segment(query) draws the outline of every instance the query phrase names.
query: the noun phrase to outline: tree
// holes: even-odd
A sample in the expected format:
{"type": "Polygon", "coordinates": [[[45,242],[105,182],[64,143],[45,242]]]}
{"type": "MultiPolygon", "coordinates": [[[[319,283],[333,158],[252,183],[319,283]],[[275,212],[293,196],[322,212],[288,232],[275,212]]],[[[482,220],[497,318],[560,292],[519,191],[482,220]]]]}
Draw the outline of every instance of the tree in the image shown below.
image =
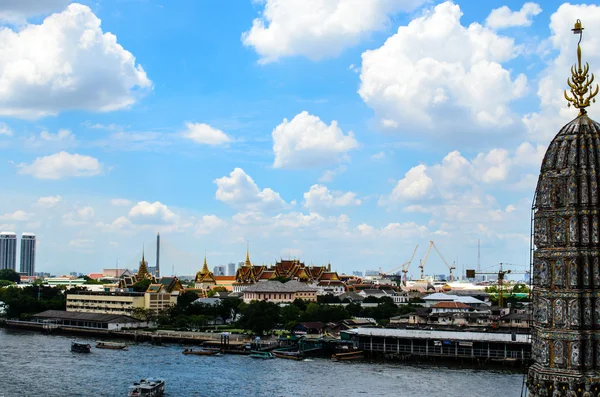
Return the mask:
{"type": "Polygon", "coordinates": [[[150,321],[154,321],[156,317],[157,317],[155,312],[153,310],[140,307],[137,307],[132,310],[132,317],[133,317],[139,320],[148,322],[150,321]]]}
{"type": "Polygon", "coordinates": [[[13,282],[6,280],[0,280],[0,288],[5,287],[12,285],[14,285],[14,282],[13,282]]]}
{"type": "Polygon", "coordinates": [[[227,290],[225,287],[221,286],[217,286],[209,290],[208,294],[207,292],[207,297],[212,297],[218,292],[226,292],[227,290]]]}
{"type": "Polygon", "coordinates": [[[278,281],[282,283],[285,283],[291,280],[290,278],[282,276],[278,276],[269,280],[276,281],[278,281]]]}
{"type": "Polygon", "coordinates": [[[317,302],[320,303],[341,303],[341,301],[339,297],[332,294],[327,294],[325,295],[321,295],[317,296],[317,302]]]}
{"type": "Polygon", "coordinates": [[[85,279],[85,280],[84,284],[93,285],[103,284],[103,283],[97,280],[93,279],[86,275],[85,275],[81,278],[85,279]]]}
{"type": "Polygon", "coordinates": [[[11,269],[4,269],[0,270],[0,280],[5,280],[17,283],[21,282],[20,281],[20,277],[18,273],[11,269]]]}
{"type": "Polygon", "coordinates": [[[143,279],[133,284],[132,289],[136,292],[144,292],[147,290],[151,283],[151,280],[149,279],[143,279]]]}
{"type": "Polygon", "coordinates": [[[305,301],[299,298],[297,298],[293,301],[293,305],[294,305],[300,309],[301,311],[305,311],[307,307],[307,305],[305,301]]]}
{"type": "Polygon", "coordinates": [[[362,309],[361,304],[356,302],[351,302],[353,303],[349,303],[346,307],[346,309],[350,316],[355,317],[359,317],[361,313],[362,309]]]}
{"type": "Polygon", "coordinates": [[[264,333],[273,329],[280,321],[279,311],[280,309],[278,305],[274,303],[265,301],[259,301],[248,304],[242,314],[239,324],[242,328],[249,330],[259,335],[263,335],[264,333]]]}
{"type": "Polygon", "coordinates": [[[513,293],[529,293],[530,291],[528,286],[524,284],[517,284],[513,287],[512,292],[513,293]]]}

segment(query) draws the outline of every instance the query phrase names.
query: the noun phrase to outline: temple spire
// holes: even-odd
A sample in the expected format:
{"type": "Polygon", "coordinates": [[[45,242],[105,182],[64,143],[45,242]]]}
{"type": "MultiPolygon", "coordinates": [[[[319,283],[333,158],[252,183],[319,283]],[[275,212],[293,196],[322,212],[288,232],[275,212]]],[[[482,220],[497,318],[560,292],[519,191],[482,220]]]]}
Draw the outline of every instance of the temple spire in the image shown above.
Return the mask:
{"type": "Polygon", "coordinates": [[[247,246],[246,257],[244,265],[246,266],[250,266],[252,265],[249,257],[249,241],[247,241],[247,246]]]}
{"type": "Polygon", "coordinates": [[[582,69],[581,52],[580,44],[582,39],[583,28],[580,20],[578,18],[572,30],[574,34],[579,34],[579,40],[577,48],[577,65],[573,65],[571,68],[571,78],[567,80],[570,90],[570,97],[565,89],[564,96],[568,102],[568,106],[572,106],[580,110],[578,117],[584,115],[588,112],[584,109],[590,105],[590,100],[593,104],[595,101],[594,97],[598,94],[599,90],[598,84],[596,84],[595,89],[592,85],[594,78],[594,74],[589,72],[589,65],[587,61],[582,69]]]}

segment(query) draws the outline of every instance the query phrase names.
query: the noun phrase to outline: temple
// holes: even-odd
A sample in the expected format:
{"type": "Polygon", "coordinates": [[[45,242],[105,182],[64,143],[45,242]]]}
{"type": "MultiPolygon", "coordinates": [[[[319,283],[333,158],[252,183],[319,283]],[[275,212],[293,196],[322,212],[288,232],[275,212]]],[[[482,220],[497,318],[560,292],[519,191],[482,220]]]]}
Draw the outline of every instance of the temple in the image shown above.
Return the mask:
{"type": "Polygon", "coordinates": [[[235,279],[232,285],[233,292],[241,292],[246,288],[258,282],[276,279],[283,279],[296,280],[310,285],[316,287],[320,290],[326,290],[332,293],[343,293],[345,290],[345,284],[336,272],[331,272],[331,264],[324,266],[308,266],[296,259],[286,260],[282,259],[274,264],[269,266],[263,265],[258,266],[252,264],[249,257],[249,253],[247,250],[244,265],[237,269],[235,279]]]}
{"type": "MultiPolygon", "coordinates": [[[[598,192],[600,165],[600,125],[588,117],[586,110],[598,92],[598,86],[592,86],[593,74],[588,74],[590,65],[581,63],[581,49],[578,43],[577,54],[578,64],[571,69],[570,91],[564,94],[570,105],[580,110],[579,115],[560,130],[549,146],[542,163],[533,206],[534,215],[533,300],[534,314],[532,332],[532,349],[534,362],[528,371],[527,384],[530,396],[598,396],[600,388],[600,317],[600,198],[598,192]]],[[[573,32],[581,36],[583,29],[578,19],[573,32]]]]}

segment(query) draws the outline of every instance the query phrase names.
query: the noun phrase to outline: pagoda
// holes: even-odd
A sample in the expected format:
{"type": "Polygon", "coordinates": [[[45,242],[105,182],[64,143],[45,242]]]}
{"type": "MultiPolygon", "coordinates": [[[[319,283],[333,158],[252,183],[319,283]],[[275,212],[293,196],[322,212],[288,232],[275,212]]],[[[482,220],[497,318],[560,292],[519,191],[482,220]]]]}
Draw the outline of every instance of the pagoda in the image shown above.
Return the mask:
{"type": "Polygon", "coordinates": [[[580,110],[578,116],[562,128],[549,145],[541,166],[533,207],[534,215],[533,300],[532,353],[534,362],[529,369],[527,377],[529,396],[577,396],[588,397],[600,395],[600,240],[600,198],[598,192],[600,165],[600,125],[588,117],[586,110],[598,92],[598,85],[592,85],[594,77],[590,72],[588,63],[582,66],[580,45],[583,28],[578,19],[573,32],[580,36],[577,48],[577,64],[571,68],[570,91],[563,94],[570,105],[580,110]]]}

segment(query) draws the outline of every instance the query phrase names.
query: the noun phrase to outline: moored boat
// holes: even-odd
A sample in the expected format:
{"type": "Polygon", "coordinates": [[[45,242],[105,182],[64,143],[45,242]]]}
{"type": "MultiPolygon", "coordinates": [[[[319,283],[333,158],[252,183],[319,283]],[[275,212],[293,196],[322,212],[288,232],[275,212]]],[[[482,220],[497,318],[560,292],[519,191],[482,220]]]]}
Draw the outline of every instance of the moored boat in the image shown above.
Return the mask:
{"type": "Polygon", "coordinates": [[[165,391],[165,381],[162,379],[149,378],[147,379],[143,379],[129,387],[128,393],[128,397],[156,397],[163,396],[165,391]]]}
{"type": "Polygon", "coordinates": [[[96,348],[105,349],[123,350],[127,350],[128,346],[124,343],[115,342],[97,341],[96,348]]]}
{"type": "Polygon", "coordinates": [[[332,355],[332,360],[338,361],[357,360],[364,358],[363,357],[363,351],[357,350],[348,352],[341,353],[337,353],[332,355]]]}
{"type": "Polygon", "coordinates": [[[295,360],[301,360],[305,357],[304,356],[301,352],[297,351],[278,351],[276,350],[272,352],[275,357],[279,358],[295,360]]]}
{"type": "Polygon", "coordinates": [[[91,349],[91,345],[86,343],[75,342],[71,342],[71,350],[72,352],[83,353],[90,353],[91,349]]]}
{"type": "Polygon", "coordinates": [[[249,357],[256,359],[271,359],[275,358],[274,354],[272,352],[266,351],[251,351],[249,357]]]}
{"type": "Polygon", "coordinates": [[[210,349],[202,348],[204,349],[197,350],[189,349],[185,349],[182,353],[186,355],[216,355],[220,353],[221,352],[217,349],[210,349]]]}

